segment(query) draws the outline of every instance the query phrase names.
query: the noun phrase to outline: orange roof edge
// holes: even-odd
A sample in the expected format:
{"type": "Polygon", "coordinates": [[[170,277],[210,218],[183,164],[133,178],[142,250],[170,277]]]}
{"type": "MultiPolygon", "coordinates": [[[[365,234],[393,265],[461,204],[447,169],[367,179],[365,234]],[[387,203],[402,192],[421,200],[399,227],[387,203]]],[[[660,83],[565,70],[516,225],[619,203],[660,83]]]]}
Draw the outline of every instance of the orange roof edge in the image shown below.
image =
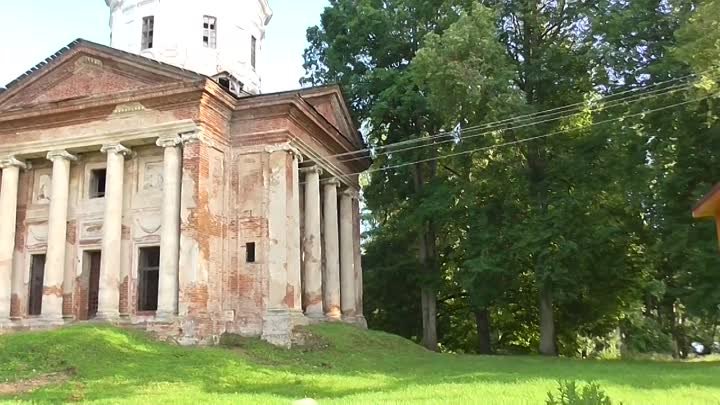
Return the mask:
{"type": "Polygon", "coordinates": [[[717,183],[711,191],[707,194],[697,203],[693,209],[692,213],[694,218],[714,217],[718,213],[720,213],[720,183],[717,183]]]}

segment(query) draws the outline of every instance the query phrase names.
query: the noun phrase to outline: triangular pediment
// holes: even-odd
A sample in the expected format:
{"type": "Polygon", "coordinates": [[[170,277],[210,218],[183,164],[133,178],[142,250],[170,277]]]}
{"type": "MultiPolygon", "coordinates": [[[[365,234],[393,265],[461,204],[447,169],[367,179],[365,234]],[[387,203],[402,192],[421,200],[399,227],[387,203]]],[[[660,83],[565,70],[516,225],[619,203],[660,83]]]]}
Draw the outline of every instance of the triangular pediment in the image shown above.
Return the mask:
{"type": "Polygon", "coordinates": [[[83,40],[78,40],[68,46],[8,85],[7,90],[0,95],[0,111],[9,110],[65,101],[129,92],[177,82],[203,79],[201,75],[172,66],[159,63],[149,59],[83,40]]]}
{"type": "Polygon", "coordinates": [[[333,85],[310,89],[304,89],[301,93],[303,99],[309,103],[350,142],[357,148],[364,148],[363,142],[344,101],[342,94],[337,85],[333,85]]]}

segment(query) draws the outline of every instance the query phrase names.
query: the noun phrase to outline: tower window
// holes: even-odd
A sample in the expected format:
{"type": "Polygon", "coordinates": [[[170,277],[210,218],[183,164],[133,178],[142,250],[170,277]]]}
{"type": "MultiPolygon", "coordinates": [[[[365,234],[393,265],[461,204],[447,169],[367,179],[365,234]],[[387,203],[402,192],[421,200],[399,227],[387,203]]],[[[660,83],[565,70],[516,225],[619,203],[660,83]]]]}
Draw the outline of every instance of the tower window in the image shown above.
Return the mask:
{"type": "Polygon", "coordinates": [[[254,69],[256,66],[256,61],[257,43],[257,39],[255,36],[251,36],[251,64],[254,69]]]}
{"type": "Polygon", "coordinates": [[[203,43],[205,47],[210,48],[216,48],[217,42],[217,26],[215,17],[207,16],[203,16],[203,43]]]}
{"type": "Polygon", "coordinates": [[[142,36],[142,49],[149,49],[153,48],[154,28],[154,16],[143,17],[142,36]]]}

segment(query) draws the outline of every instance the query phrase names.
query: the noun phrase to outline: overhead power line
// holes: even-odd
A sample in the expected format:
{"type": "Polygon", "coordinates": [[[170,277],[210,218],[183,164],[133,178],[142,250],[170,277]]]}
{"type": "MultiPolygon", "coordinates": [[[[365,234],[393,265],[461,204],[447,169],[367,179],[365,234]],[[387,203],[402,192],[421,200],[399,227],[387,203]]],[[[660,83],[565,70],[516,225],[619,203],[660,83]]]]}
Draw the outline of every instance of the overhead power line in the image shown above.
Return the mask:
{"type": "MultiPolygon", "coordinates": [[[[688,86],[688,83],[683,84],[650,91],[648,89],[700,76],[706,73],[712,72],[712,69],[707,71],[676,78],[669,80],[627,90],[604,97],[591,102],[598,103],[614,104],[618,104],[625,103],[629,100],[635,97],[641,97],[645,95],[688,86]],[[626,94],[631,94],[628,96],[618,97],[626,94]]],[[[544,118],[545,116],[559,114],[576,109],[588,106],[588,102],[584,101],[555,108],[508,118],[501,120],[477,125],[461,129],[465,133],[483,129],[487,129],[507,123],[520,122],[529,120],[535,118],[544,118]]],[[[426,137],[416,138],[384,145],[371,147],[354,151],[324,156],[327,158],[356,155],[373,151],[375,152],[394,147],[430,141],[439,138],[453,136],[451,132],[441,132],[426,137]]]]}
{"type": "Polygon", "coordinates": [[[653,109],[597,122],[587,125],[555,131],[547,134],[516,140],[454,153],[446,154],[430,158],[367,170],[362,172],[351,173],[344,175],[347,177],[360,174],[386,171],[422,163],[470,154],[482,151],[521,144],[551,137],[551,136],[606,124],[613,122],[654,113],[689,104],[705,100],[711,97],[719,96],[720,92],[698,98],[653,109]]]}
{"type": "MultiPolygon", "coordinates": [[[[504,128],[497,128],[481,131],[477,130],[471,131],[463,131],[462,135],[457,138],[451,133],[446,135],[452,137],[449,139],[438,140],[425,144],[411,146],[375,153],[374,157],[386,155],[424,148],[436,146],[447,143],[454,143],[468,139],[499,132],[504,132],[528,127],[550,122],[558,121],[578,115],[600,111],[610,108],[616,107],[618,104],[627,105],[650,99],[657,97],[671,94],[691,88],[693,84],[686,84],[681,86],[674,86],[660,90],[656,90],[650,94],[642,94],[643,97],[637,98],[633,100],[616,100],[598,107],[582,110],[572,113],[550,118],[504,128]]],[[[342,158],[338,160],[341,163],[365,159],[367,156],[352,157],[342,158]]],[[[430,138],[423,138],[430,141],[430,138]]],[[[328,158],[333,156],[324,156],[328,158]]]]}

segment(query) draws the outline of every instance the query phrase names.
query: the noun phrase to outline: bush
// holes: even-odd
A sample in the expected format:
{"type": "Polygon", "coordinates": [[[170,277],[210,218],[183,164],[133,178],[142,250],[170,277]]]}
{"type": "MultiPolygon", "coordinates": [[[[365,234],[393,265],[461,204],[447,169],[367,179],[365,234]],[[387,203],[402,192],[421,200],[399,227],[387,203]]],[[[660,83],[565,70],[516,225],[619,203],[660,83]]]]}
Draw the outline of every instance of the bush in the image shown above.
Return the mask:
{"type": "Polygon", "coordinates": [[[556,398],[552,391],[548,392],[548,399],[545,405],[613,405],[612,401],[596,383],[589,383],[580,389],[575,381],[559,381],[559,396],[556,398]]]}

